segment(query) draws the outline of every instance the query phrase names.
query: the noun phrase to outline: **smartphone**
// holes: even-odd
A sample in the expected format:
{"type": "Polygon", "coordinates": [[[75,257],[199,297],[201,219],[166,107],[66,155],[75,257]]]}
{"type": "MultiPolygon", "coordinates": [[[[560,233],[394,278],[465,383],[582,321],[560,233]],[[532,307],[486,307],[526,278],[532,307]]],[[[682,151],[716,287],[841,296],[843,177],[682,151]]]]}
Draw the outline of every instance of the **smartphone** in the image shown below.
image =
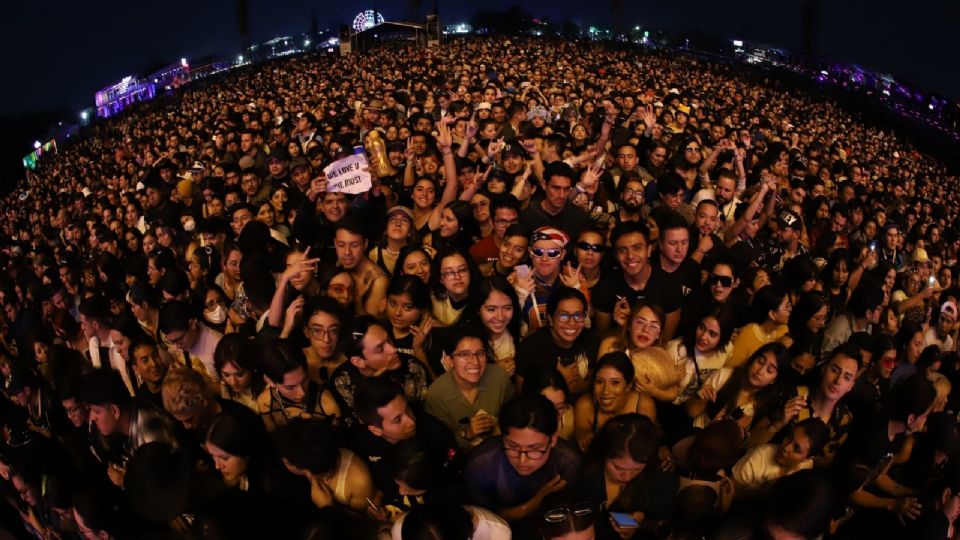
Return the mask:
{"type": "Polygon", "coordinates": [[[610,515],[612,516],[618,527],[623,528],[638,528],[639,524],[636,520],[632,518],[630,514],[618,512],[611,512],[610,515]]]}
{"type": "Polygon", "coordinates": [[[530,267],[527,265],[519,265],[514,268],[520,278],[524,279],[528,277],[530,272],[530,267]]]}
{"type": "Polygon", "coordinates": [[[869,245],[869,249],[872,251],[875,251],[876,249],[877,243],[876,241],[872,241],[869,245]]]}
{"type": "Polygon", "coordinates": [[[928,279],[928,284],[931,288],[932,287],[934,286],[936,282],[936,278],[934,276],[930,276],[928,279]]]}

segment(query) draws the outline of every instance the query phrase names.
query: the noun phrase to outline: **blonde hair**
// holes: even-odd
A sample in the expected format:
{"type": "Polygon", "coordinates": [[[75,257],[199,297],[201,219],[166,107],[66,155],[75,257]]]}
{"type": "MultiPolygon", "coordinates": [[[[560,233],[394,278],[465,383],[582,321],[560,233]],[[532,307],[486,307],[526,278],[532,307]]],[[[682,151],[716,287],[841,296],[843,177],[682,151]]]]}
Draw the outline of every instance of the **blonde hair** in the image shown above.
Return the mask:
{"type": "Polygon", "coordinates": [[[163,407],[171,414],[183,414],[193,410],[204,401],[209,402],[214,399],[206,380],[202,374],[188,367],[180,366],[169,371],[163,380],[162,391],[163,407]]]}

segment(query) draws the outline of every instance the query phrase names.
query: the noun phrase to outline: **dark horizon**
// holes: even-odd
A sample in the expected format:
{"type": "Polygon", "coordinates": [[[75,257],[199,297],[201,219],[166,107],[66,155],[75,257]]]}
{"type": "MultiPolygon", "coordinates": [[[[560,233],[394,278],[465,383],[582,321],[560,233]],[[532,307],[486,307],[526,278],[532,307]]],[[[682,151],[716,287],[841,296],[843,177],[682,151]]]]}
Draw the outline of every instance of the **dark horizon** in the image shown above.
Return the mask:
{"type": "MultiPolygon", "coordinates": [[[[6,97],[0,104],[0,117],[65,109],[75,114],[81,106],[93,104],[93,92],[126,76],[178,61],[180,57],[195,58],[210,55],[233,57],[242,51],[234,1],[190,4],[177,0],[160,5],[145,4],[134,10],[118,9],[121,3],[108,1],[105,7],[94,12],[72,3],[57,0],[39,5],[18,5],[4,24],[15,26],[2,31],[4,66],[22,83],[5,89],[6,97]]],[[[727,6],[703,0],[689,0],[681,8],[663,0],[652,0],[643,4],[623,5],[621,21],[655,29],[759,42],[860,65],[867,69],[884,72],[955,100],[960,96],[960,72],[942,65],[943,51],[956,50],[951,21],[960,20],[960,5],[921,7],[896,12],[892,2],[850,3],[863,5],[836,5],[818,0],[786,0],[775,5],[757,0],[741,0],[735,12],[727,6]]],[[[373,1],[352,5],[319,6],[305,0],[284,0],[270,5],[250,2],[250,40],[257,43],[278,36],[310,32],[314,13],[318,28],[335,28],[338,23],[350,21],[359,10],[373,8],[373,1]]],[[[581,5],[571,0],[532,0],[521,3],[525,12],[559,21],[567,17],[582,25],[611,25],[611,4],[601,3],[595,13],[583,12],[581,5]]],[[[503,9],[518,2],[511,0],[493,0],[481,3],[436,2],[442,24],[468,21],[479,8],[503,9]]],[[[388,20],[405,19],[411,13],[407,2],[378,2],[378,8],[388,20]]],[[[420,16],[433,10],[433,3],[420,0],[420,16]]]]}

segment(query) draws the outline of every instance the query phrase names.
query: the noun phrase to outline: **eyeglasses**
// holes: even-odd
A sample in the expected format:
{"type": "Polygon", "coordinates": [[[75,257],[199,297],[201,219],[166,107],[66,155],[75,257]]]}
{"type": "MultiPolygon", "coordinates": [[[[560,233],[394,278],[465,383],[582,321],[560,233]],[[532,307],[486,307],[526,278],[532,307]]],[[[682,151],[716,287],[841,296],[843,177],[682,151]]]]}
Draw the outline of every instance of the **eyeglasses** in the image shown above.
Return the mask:
{"type": "Polygon", "coordinates": [[[591,251],[597,253],[602,253],[606,247],[602,244],[591,243],[585,242],[578,242],[576,245],[577,248],[584,251],[591,251]]]}
{"type": "Polygon", "coordinates": [[[556,248],[551,248],[547,249],[543,248],[533,248],[529,250],[534,257],[541,257],[545,256],[552,259],[559,258],[562,253],[562,249],[556,248]]]}
{"type": "Polygon", "coordinates": [[[550,523],[557,523],[567,521],[570,517],[577,518],[581,518],[589,516],[593,514],[594,510],[592,506],[589,502],[584,501],[568,507],[558,507],[544,512],[543,517],[544,521],[550,523]]]}
{"type": "Polygon", "coordinates": [[[176,338],[172,338],[168,335],[164,335],[165,340],[170,344],[176,346],[181,347],[188,333],[186,330],[180,336],[176,338]]]}
{"type": "Polygon", "coordinates": [[[548,448],[523,450],[519,448],[504,445],[503,448],[506,455],[511,458],[517,459],[525,455],[528,459],[535,460],[543,459],[549,449],[548,448]]]}
{"type": "Polygon", "coordinates": [[[462,351],[454,352],[451,356],[455,359],[462,361],[467,361],[473,359],[475,359],[479,361],[483,361],[487,359],[487,351],[480,349],[482,350],[470,351],[462,351]]]}
{"type": "Polygon", "coordinates": [[[733,276],[725,276],[713,274],[709,277],[708,284],[711,285],[719,284],[723,287],[731,287],[733,284],[733,276]]]}
{"type": "Polygon", "coordinates": [[[445,279],[451,279],[469,273],[469,267],[466,266],[455,269],[447,270],[440,273],[441,277],[445,279]]]}
{"type": "Polygon", "coordinates": [[[494,224],[500,226],[509,226],[517,223],[520,221],[517,219],[494,219],[494,224]]]}
{"type": "Polygon", "coordinates": [[[576,313],[560,313],[555,316],[556,320],[563,323],[568,323],[571,319],[578,323],[584,322],[586,315],[582,312],[578,312],[576,313]]]}
{"type": "Polygon", "coordinates": [[[623,195],[625,198],[642,197],[644,193],[640,190],[636,190],[628,188],[623,190],[623,195]]]}
{"type": "Polygon", "coordinates": [[[656,321],[650,321],[646,319],[641,317],[636,317],[633,322],[633,326],[642,331],[648,329],[658,332],[661,331],[661,324],[656,321]]]}
{"type": "Polygon", "coordinates": [[[318,326],[309,326],[308,328],[311,338],[326,341],[333,341],[339,336],[340,328],[335,326],[327,328],[325,328],[318,326]]]}
{"type": "Polygon", "coordinates": [[[74,416],[86,409],[86,405],[79,404],[72,407],[65,408],[65,411],[68,416],[74,416]]]}

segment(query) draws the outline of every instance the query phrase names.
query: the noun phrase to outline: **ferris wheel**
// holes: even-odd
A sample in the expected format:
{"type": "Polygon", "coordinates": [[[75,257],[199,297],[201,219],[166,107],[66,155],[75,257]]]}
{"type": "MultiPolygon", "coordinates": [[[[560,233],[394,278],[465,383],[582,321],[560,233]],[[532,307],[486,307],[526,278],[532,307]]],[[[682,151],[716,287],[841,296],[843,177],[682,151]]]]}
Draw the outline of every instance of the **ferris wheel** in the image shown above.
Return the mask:
{"type": "Polygon", "coordinates": [[[355,31],[359,32],[377,25],[384,23],[384,19],[382,13],[371,10],[366,10],[357,14],[353,21],[353,25],[352,26],[355,31]]]}

